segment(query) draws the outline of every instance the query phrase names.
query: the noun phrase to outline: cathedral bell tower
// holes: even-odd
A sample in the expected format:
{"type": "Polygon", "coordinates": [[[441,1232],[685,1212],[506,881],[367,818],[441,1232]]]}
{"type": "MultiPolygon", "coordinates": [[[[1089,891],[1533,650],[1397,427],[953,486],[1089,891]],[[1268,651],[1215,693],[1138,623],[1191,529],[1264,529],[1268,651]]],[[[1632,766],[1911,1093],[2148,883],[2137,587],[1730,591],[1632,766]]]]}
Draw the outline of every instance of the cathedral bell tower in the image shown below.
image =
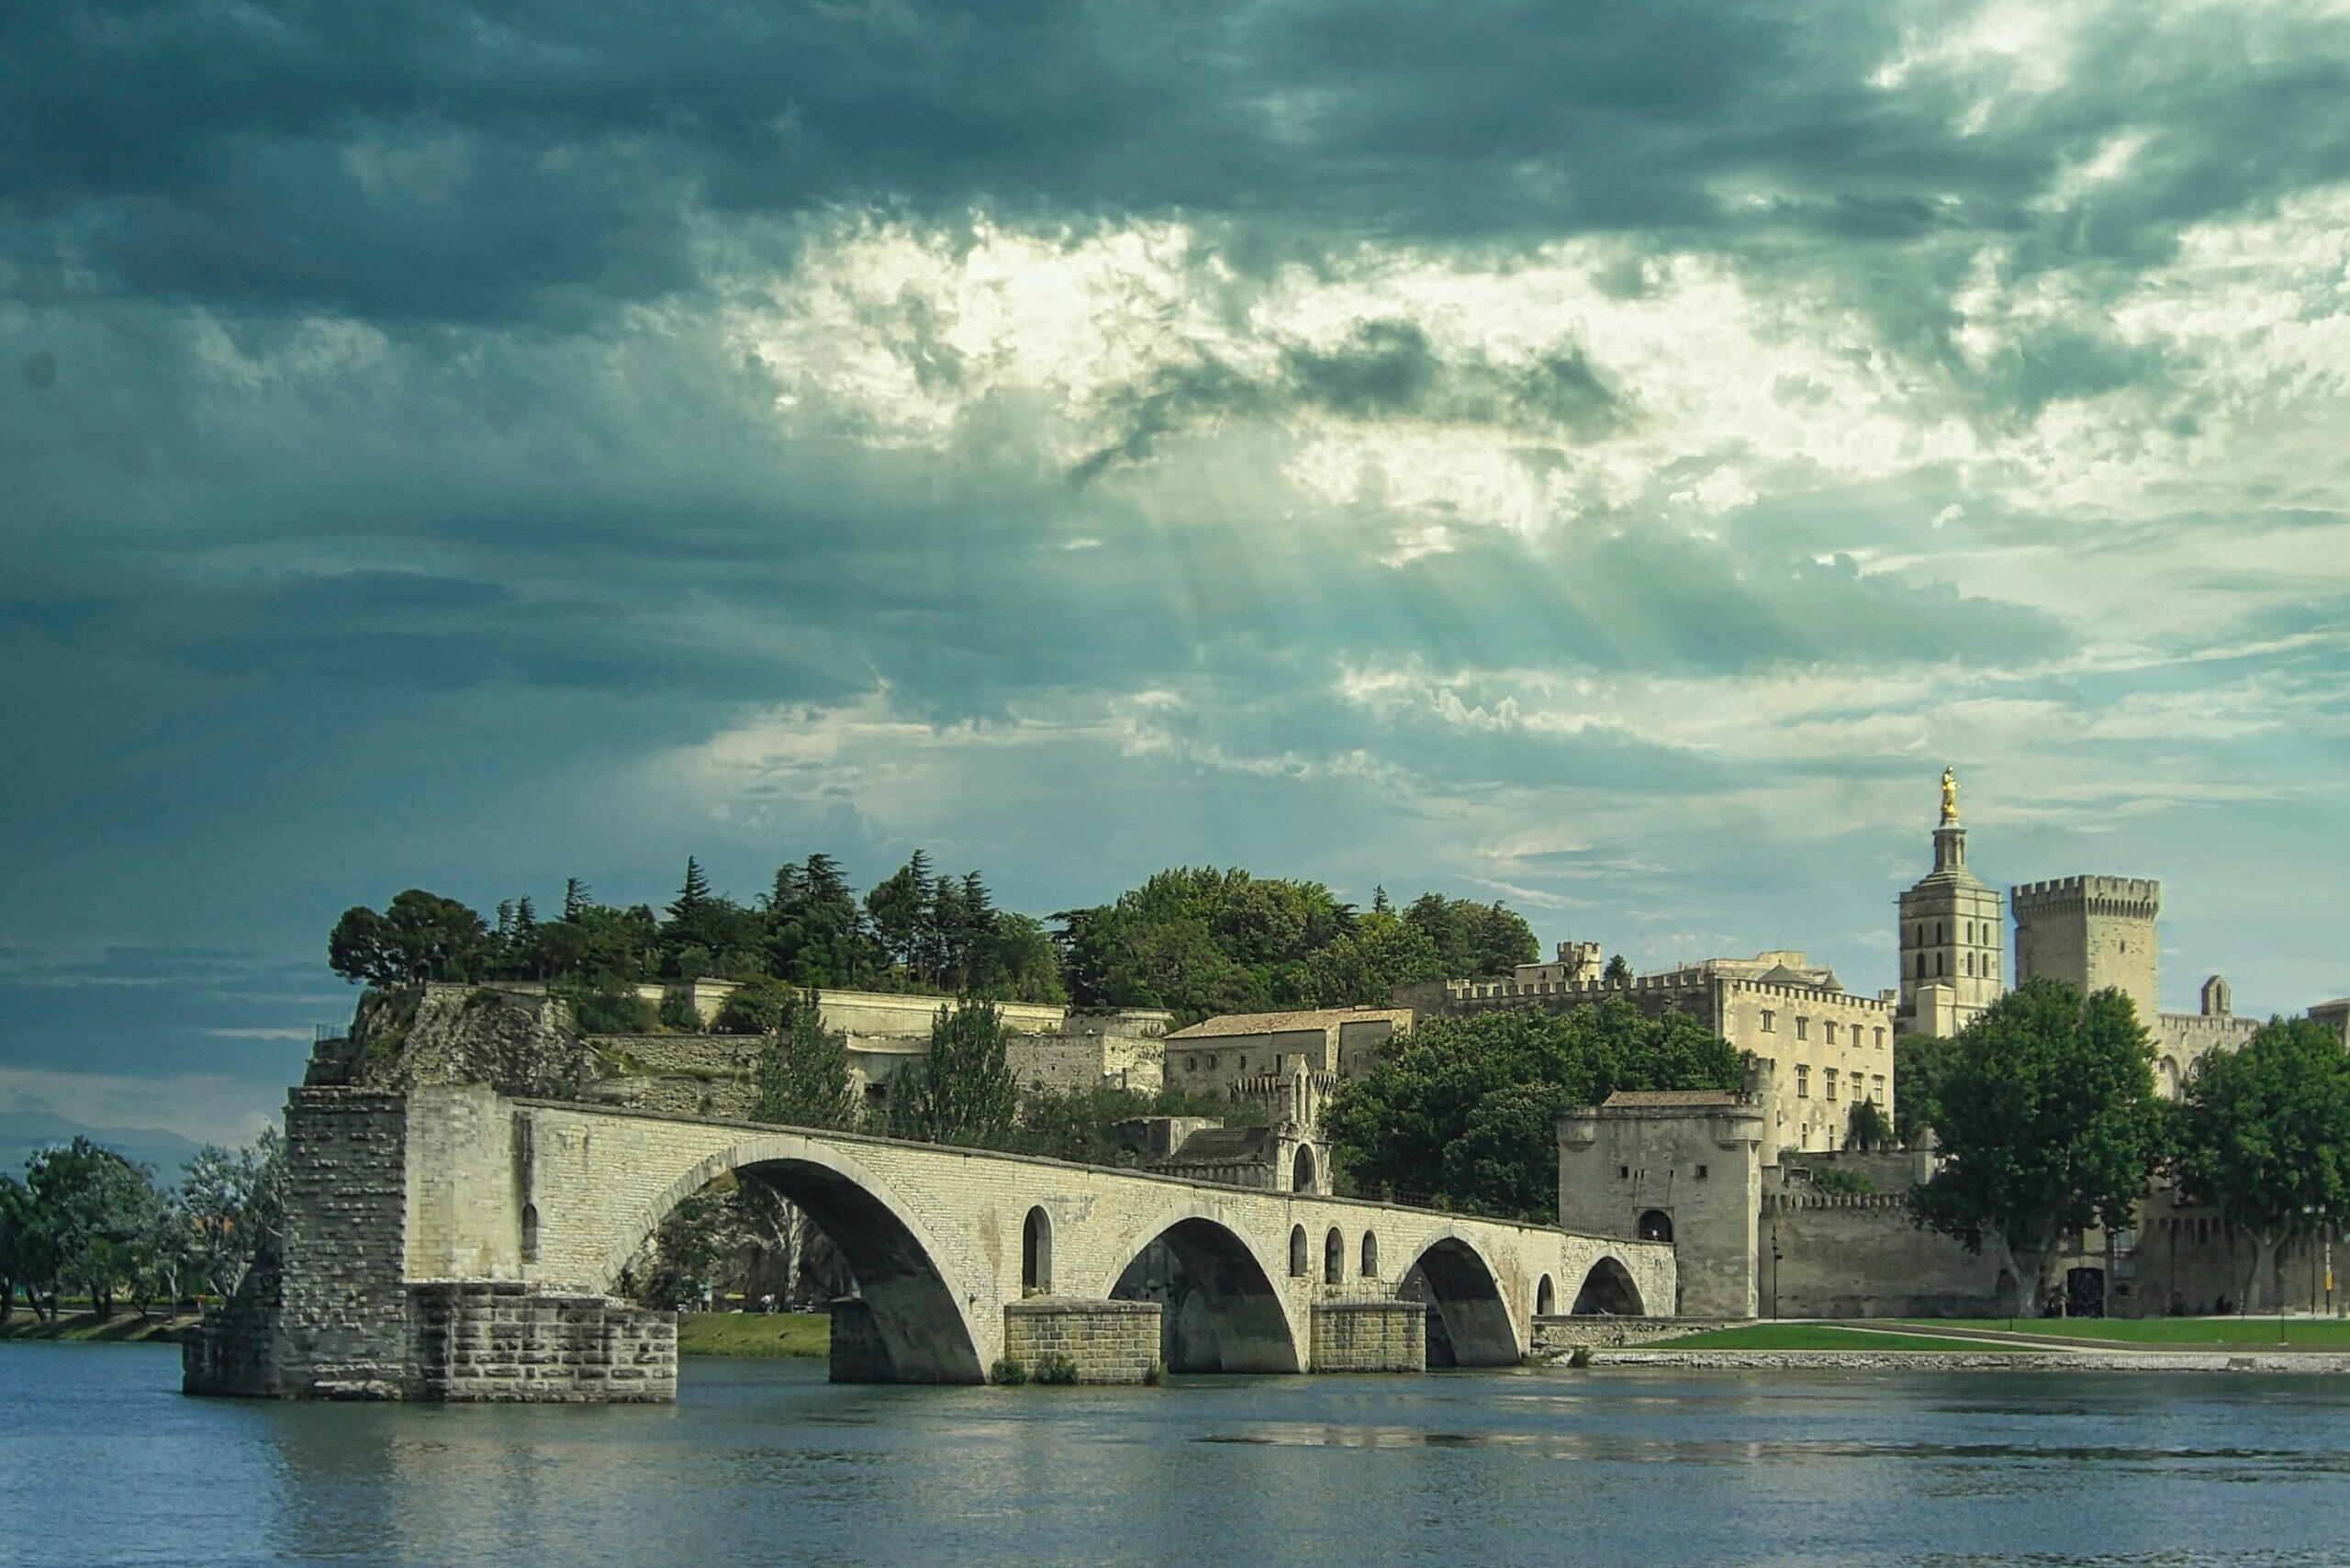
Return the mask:
{"type": "Polygon", "coordinates": [[[1900,984],[1896,1023],[1897,1034],[1953,1034],[2003,993],[2004,896],[1975,877],[1966,866],[1966,833],[1959,819],[1955,772],[1946,767],[1942,778],[1941,816],[1932,833],[1933,870],[1899,896],[1897,908],[1900,984]]]}

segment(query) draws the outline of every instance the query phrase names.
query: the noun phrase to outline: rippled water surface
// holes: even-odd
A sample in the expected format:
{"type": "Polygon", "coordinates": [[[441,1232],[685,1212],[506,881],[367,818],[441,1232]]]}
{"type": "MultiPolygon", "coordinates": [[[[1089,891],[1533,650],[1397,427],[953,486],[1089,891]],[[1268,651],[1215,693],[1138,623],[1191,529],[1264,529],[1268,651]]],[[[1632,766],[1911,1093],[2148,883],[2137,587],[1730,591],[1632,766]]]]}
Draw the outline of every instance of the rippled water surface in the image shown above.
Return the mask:
{"type": "Polygon", "coordinates": [[[1380,1563],[2350,1562],[2350,1390],[2340,1380],[2211,1374],[1547,1372],[1358,1379],[1184,1380],[1162,1390],[905,1390],[831,1387],[820,1364],[689,1361],[675,1408],[321,1406],[184,1400],[169,1348],[0,1345],[0,1562],[35,1563],[658,1563],[673,1568],[724,1563],[1380,1563]]]}

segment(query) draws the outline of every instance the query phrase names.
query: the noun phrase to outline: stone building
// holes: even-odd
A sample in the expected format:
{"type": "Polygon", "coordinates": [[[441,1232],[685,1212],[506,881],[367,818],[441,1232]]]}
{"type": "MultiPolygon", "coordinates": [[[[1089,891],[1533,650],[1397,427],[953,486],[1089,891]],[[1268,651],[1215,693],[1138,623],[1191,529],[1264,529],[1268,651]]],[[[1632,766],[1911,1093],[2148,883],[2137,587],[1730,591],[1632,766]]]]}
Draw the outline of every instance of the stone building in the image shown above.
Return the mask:
{"type": "Polygon", "coordinates": [[[1275,1071],[1285,1058],[1298,1057],[1314,1071],[1354,1079],[1368,1073],[1393,1036],[1411,1030],[1415,1014],[1407,1005],[1384,1008],[1349,1007],[1218,1015],[1164,1036],[1164,1080],[1169,1086],[1196,1094],[1221,1095],[1243,1078],[1275,1071]]]}
{"type": "Polygon", "coordinates": [[[1932,871],[1900,894],[1897,902],[1898,998],[1894,1022],[1897,1034],[1953,1035],[2003,993],[2005,915],[2001,895],[1976,877],[1965,865],[1966,834],[1957,816],[1955,778],[1945,770],[1942,815],[1933,833],[1932,871]]]}
{"type": "Polygon", "coordinates": [[[1458,1015],[1527,1005],[1562,1010],[1621,998],[1653,1017],[1677,1010],[1773,1069],[1767,1157],[1783,1145],[1801,1151],[1843,1148],[1853,1105],[1874,1100],[1889,1124],[1894,1107],[1891,1042],[1895,1018],[1891,992],[1868,997],[1844,990],[1830,967],[1811,965],[1802,949],[1767,950],[1750,958],[1716,958],[1609,985],[1598,973],[1596,944],[1564,943],[1555,964],[1521,966],[1506,980],[1450,980],[1399,989],[1395,1000],[1422,1013],[1458,1015]]]}
{"type": "Polygon", "coordinates": [[[1771,1069],[1754,1062],[1744,1091],[1617,1092],[1601,1105],[1570,1110],[1559,1121],[1561,1226],[1609,1237],[1673,1243],[1680,1264],[1676,1315],[1742,1318],[1756,1316],[1756,1282],[1753,1271],[1764,1147],[1772,1133],[1771,1069]]]}

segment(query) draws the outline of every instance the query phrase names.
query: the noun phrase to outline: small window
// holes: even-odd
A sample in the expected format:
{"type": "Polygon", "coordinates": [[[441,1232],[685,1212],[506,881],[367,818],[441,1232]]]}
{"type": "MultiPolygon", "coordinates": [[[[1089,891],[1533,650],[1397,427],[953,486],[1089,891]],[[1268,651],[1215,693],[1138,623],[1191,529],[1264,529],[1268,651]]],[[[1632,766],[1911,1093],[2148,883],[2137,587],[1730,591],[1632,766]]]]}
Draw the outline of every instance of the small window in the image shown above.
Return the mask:
{"type": "Polygon", "coordinates": [[[1695,1179],[1701,1181],[1707,1179],[1708,1173],[1708,1167],[1705,1164],[1697,1164],[1695,1170],[1695,1179]]]}
{"type": "Polygon", "coordinates": [[[1796,1094],[1798,1098],[1809,1098],[1809,1070],[1807,1066],[1798,1065],[1796,1077],[1796,1094]]]}
{"type": "Polygon", "coordinates": [[[1872,1100],[1881,1102],[1884,1096],[1886,1082],[1884,1075],[1879,1074],[1872,1076],[1872,1100]]]}
{"type": "Polygon", "coordinates": [[[1825,1091],[1825,1098],[1832,1102],[1838,1098],[1838,1070],[1833,1068],[1829,1068],[1824,1070],[1825,1091]]]}
{"type": "Polygon", "coordinates": [[[1916,977],[1921,979],[1925,977],[1927,959],[1924,951],[1919,951],[1916,958],[1916,977]]]}
{"type": "Polygon", "coordinates": [[[1248,1057],[1244,1054],[1237,1058],[1237,1070],[1244,1073],[1248,1070],[1248,1057]]]}
{"type": "Polygon", "coordinates": [[[1292,1228],[1290,1243],[1290,1272],[1292,1277],[1306,1277],[1309,1272],[1309,1245],[1306,1233],[1302,1225],[1292,1228]]]}
{"type": "Polygon", "coordinates": [[[1934,956],[1934,973],[1937,978],[1942,977],[1945,971],[1944,966],[1945,955],[1938,951],[1934,956]]]}
{"type": "Polygon", "coordinates": [[[1628,1180],[1630,1175],[1628,1165],[1619,1165],[1619,1180],[1628,1180]]]}
{"type": "Polygon", "coordinates": [[[1837,1042],[1837,1024],[1832,1020],[1824,1022],[1824,1039],[1826,1044],[1832,1046],[1837,1042]]]}
{"type": "Polygon", "coordinates": [[[534,1204],[525,1204],[520,1215],[520,1259],[526,1263],[538,1261],[539,1253],[539,1214],[534,1204]]]}
{"type": "Polygon", "coordinates": [[[1775,1032],[1775,1010],[1764,1009],[1761,1013],[1761,1028],[1762,1032],[1775,1032]]]}
{"type": "Polygon", "coordinates": [[[1799,1014],[1796,1021],[1796,1034],[1798,1040],[1807,1039],[1809,1019],[1799,1014]]]}
{"type": "Polygon", "coordinates": [[[1877,1047],[1883,1048],[1886,1043],[1886,1030],[1880,1025],[1874,1030],[1874,1042],[1877,1047]]]}

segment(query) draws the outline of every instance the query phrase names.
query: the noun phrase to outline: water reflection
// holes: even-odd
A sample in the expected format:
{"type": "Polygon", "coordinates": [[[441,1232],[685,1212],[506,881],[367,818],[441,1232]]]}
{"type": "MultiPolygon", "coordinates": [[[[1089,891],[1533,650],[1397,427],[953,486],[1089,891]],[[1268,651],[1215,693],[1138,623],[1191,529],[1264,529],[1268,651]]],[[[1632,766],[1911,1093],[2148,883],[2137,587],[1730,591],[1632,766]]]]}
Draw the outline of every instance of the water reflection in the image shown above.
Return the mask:
{"type": "Polygon", "coordinates": [[[2088,1378],[2048,1374],[1481,1373],[1423,1378],[1197,1379],[1154,1390],[834,1389],[809,1364],[691,1363],[679,1407],[447,1408],[255,1405],[181,1400],[168,1350],[0,1345],[0,1562],[468,1563],[744,1561],[852,1564],[942,1561],[1169,1564],[1242,1555],[1271,1562],[1373,1562],[2275,1563],[2339,1562],[2350,1511],[2349,1394],[2321,1380],[2202,1374],[2088,1378]]]}

